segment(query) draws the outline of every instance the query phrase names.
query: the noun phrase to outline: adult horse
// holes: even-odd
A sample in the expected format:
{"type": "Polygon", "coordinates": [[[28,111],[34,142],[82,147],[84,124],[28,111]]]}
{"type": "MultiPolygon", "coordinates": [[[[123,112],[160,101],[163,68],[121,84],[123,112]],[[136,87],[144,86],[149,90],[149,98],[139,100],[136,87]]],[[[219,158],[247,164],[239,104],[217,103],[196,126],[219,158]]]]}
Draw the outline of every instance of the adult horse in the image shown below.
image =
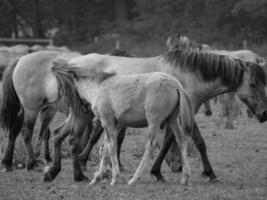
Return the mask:
{"type": "MultiPolygon", "coordinates": [[[[153,150],[155,138],[162,134],[166,134],[167,127],[171,128],[175,135],[176,140],[179,145],[183,162],[183,171],[182,184],[187,184],[191,174],[187,154],[187,140],[194,126],[195,121],[193,111],[189,97],[179,81],[173,77],[165,73],[159,72],[140,74],[124,75],[117,75],[113,73],[98,72],[95,69],[91,70],[82,69],[76,66],[68,65],[65,61],[61,61],[53,66],[52,70],[57,79],[59,87],[71,108],[71,114],[76,118],[80,118],[82,112],[83,106],[81,98],[90,103],[95,116],[100,120],[105,132],[105,141],[104,148],[99,168],[96,172],[91,184],[98,182],[103,176],[104,165],[108,150],[110,155],[112,166],[112,178],[111,185],[115,184],[120,171],[118,163],[117,150],[117,138],[122,127],[148,127],[145,152],[141,161],[134,175],[128,183],[130,185],[134,183],[141,175],[147,164],[149,156],[153,150]]],[[[74,127],[75,123],[70,126],[74,127]]]]}
{"type": "MultiPolygon", "coordinates": [[[[45,145],[48,151],[48,140],[50,136],[48,125],[55,115],[57,109],[52,102],[47,102],[45,96],[45,92],[53,89],[49,83],[49,78],[45,75],[48,69],[46,66],[52,63],[53,60],[57,58],[63,58],[67,59],[81,55],[80,54],[68,52],[69,53],[49,52],[38,52],[36,58],[38,59],[33,59],[33,54],[26,55],[17,60],[5,71],[3,79],[3,103],[1,107],[1,126],[9,131],[8,144],[2,160],[2,164],[3,170],[8,171],[12,169],[13,151],[14,151],[15,141],[23,125],[22,133],[26,147],[27,153],[27,159],[26,168],[31,170],[36,163],[36,161],[31,144],[32,133],[38,113],[40,112],[42,124],[41,123],[40,137],[43,137],[44,132],[46,131],[47,142],[45,145]],[[17,65],[22,61],[25,68],[21,70],[15,70],[17,65]],[[17,82],[13,86],[13,77],[17,82]],[[38,75],[35,75],[36,70],[38,70],[38,75]],[[15,71],[16,76],[12,73],[15,71]],[[25,57],[30,59],[24,59],[25,57]]],[[[59,109],[63,112],[67,112],[68,108],[62,103],[59,109]]],[[[45,155],[47,160],[51,159],[49,153],[45,155]]]]}
{"type": "MultiPolygon", "coordinates": [[[[264,58],[261,57],[255,53],[249,50],[244,49],[244,50],[229,51],[225,50],[220,50],[213,48],[206,44],[197,43],[197,42],[191,40],[186,36],[184,36],[179,33],[178,34],[172,37],[168,37],[167,41],[166,43],[169,49],[169,50],[178,48],[185,49],[197,49],[201,51],[211,51],[218,54],[231,56],[234,57],[239,58],[247,62],[252,62],[256,63],[262,67],[265,73],[267,72],[266,62],[264,58]]],[[[222,101],[225,102],[223,106],[224,106],[226,110],[230,110],[230,113],[233,106],[234,108],[233,102],[235,102],[235,96],[232,92],[232,94],[225,94],[222,101]]],[[[208,101],[204,103],[205,113],[208,115],[212,114],[211,108],[210,105],[210,101],[208,101]]],[[[229,128],[233,127],[232,117],[232,113],[229,114],[231,115],[227,115],[226,127],[230,127],[229,128]]]]}
{"type": "MultiPolygon", "coordinates": [[[[220,94],[233,91],[237,93],[239,97],[253,112],[260,122],[267,121],[267,103],[264,89],[265,83],[265,75],[261,67],[254,63],[250,63],[224,55],[219,55],[214,53],[195,50],[182,50],[178,49],[155,57],[147,58],[131,58],[117,57],[106,55],[102,55],[94,53],[82,56],[69,60],[68,64],[77,66],[89,70],[93,69],[103,71],[108,73],[112,72],[122,75],[155,72],[164,72],[172,75],[180,81],[188,93],[193,105],[194,112],[196,113],[203,102],[220,94]]],[[[52,165],[45,173],[45,181],[52,181],[61,170],[60,149],[61,142],[66,136],[66,130],[71,129],[72,134],[70,138],[71,151],[73,160],[74,174],[74,179],[80,181],[88,178],[83,175],[80,166],[77,149],[79,142],[82,128],[80,128],[84,122],[84,117],[79,118],[69,116],[58,130],[56,130],[56,136],[54,148],[55,155],[52,165]]],[[[203,174],[208,176],[212,181],[216,178],[207,156],[206,145],[195,123],[195,129],[191,136],[199,151],[202,159],[204,169],[203,174]]],[[[164,158],[166,149],[175,139],[173,135],[169,131],[164,141],[160,155],[159,163],[161,163],[161,159],[164,158]]],[[[157,165],[151,172],[159,179],[163,178],[157,165]]],[[[50,101],[56,101],[58,90],[55,92],[50,92],[50,101]]],[[[50,82],[54,89],[57,85],[55,78],[51,76],[50,82]]]]}

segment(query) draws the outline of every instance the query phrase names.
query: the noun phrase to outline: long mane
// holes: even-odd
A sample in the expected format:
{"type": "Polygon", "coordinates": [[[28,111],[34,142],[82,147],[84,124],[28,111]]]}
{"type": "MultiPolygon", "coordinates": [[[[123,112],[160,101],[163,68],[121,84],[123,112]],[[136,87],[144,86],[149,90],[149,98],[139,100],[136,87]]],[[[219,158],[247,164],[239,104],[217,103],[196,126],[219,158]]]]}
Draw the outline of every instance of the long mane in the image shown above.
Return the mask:
{"type": "Polygon", "coordinates": [[[188,71],[200,74],[204,81],[214,81],[219,78],[223,84],[233,89],[237,88],[241,84],[244,71],[247,65],[251,70],[251,77],[252,79],[262,83],[265,85],[265,74],[260,66],[254,63],[245,62],[239,59],[228,56],[216,54],[211,52],[201,51],[193,49],[187,50],[180,49],[176,49],[162,55],[165,62],[170,63],[174,67],[180,67],[183,71],[188,72],[188,71]]]}

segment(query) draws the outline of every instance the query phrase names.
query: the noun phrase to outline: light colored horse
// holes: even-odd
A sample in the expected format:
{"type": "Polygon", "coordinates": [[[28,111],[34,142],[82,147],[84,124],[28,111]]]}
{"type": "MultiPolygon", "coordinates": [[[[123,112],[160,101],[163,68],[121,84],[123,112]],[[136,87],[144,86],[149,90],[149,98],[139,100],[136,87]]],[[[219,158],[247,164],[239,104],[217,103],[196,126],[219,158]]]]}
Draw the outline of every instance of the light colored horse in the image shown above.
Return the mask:
{"type": "Polygon", "coordinates": [[[114,76],[114,73],[108,73],[98,72],[94,70],[89,71],[69,65],[63,61],[54,64],[52,71],[56,75],[59,87],[72,109],[71,114],[79,118],[83,105],[79,105],[79,99],[82,98],[91,103],[92,110],[97,118],[99,118],[106,134],[105,135],[105,144],[99,168],[96,172],[91,184],[98,182],[103,175],[104,163],[108,149],[111,158],[112,168],[112,178],[111,185],[114,185],[119,174],[119,168],[117,154],[117,139],[120,128],[127,127],[148,127],[147,139],[145,151],[142,159],[134,175],[128,184],[133,184],[140,176],[147,165],[148,159],[154,146],[153,144],[156,137],[166,133],[167,127],[171,128],[180,147],[183,162],[183,171],[182,184],[187,184],[190,176],[190,170],[187,153],[187,139],[194,125],[194,116],[190,101],[185,91],[179,82],[173,77],[167,74],[158,72],[142,74],[114,76]]]}
{"type": "MultiPolygon", "coordinates": [[[[252,62],[256,63],[262,67],[265,73],[267,72],[266,60],[255,53],[249,50],[243,49],[245,50],[230,51],[224,50],[220,50],[213,48],[206,44],[202,44],[192,41],[186,36],[184,36],[179,33],[173,37],[168,37],[168,38],[166,43],[169,49],[169,50],[178,49],[176,48],[187,49],[196,49],[202,51],[211,51],[218,54],[223,55],[231,56],[232,57],[241,59],[247,62],[252,62]]],[[[226,109],[230,109],[230,114],[225,116],[227,117],[225,127],[228,128],[234,128],[233,121],[233,117],[234,113],[231,113],[231,110],[237,103],[235,99],[235,96],[232,92],[231,94],[224,94],[223,97],[218,97],[220,102],[224,102],[223,108],[226,109]],[[219,99],[222,98],[222,100],[219,99]]],[[[207,115],[212,114],[211,108],[210,105],[210,101],[208,101],[204,103],[205,112],[207,115]]]]}
{"type": "MultiPolygon", "coordinates": [[[[97,54],[95,53],[82,56],[69,60],[67,64],[77,66],[86,70],[100,70],[109,73],[116,73],[120,75],[126,75],[142,73],[157,72],[164,72],[172,75],[181,82],[188,93],[195,113],[197,112],[201,104],[207,100],[220,94],[231,92],[235,92],[244,103],[249,107],[260,122],[267,121],[267,98],[264,90],[265,82],[265,75],[261,67],[254,63],[249,63],[238,59],[223,55],[219,55],[214,53],[195,50],[181,50],[177,50],[166,53],[156,57],[146,58],[128,58],[97,54]]],[[[54,152],[60,153],[60,142],[65,136],[65,130],[69,128],[69,124],[76,124],[72,129],[72,133],[70,143],[72,152],[74,171],[74,180],[82,180],[86,179],[80,168],[77,149],[79,142],[79,138],[81,134],[80,122],[83,118],[79,119],[69,116],[61,128],[57,130],[57,143],[54,147],[54,152]]],[[[200,133],[196,124],[194,124],[194,132],[191,136],[199,151],[202,159],[204,171],[203,174],[208,176],[212,181],[216,178],[208,159],[205,143],[200,133]]],[[[45,181],[52,181],[60,171],[61,162],[60,157],[55,156],[51,167],[45,172],[45,181]]],[[[55,102],[58,97],[58,90],[48,93],[49,101],[55,102]]],[[[175,139],[173,135],[169,134],[166,139],[162,148],[167,144],[172,144],[175,139]]],[[[53,84],[53,88],[57,87],[56,79],[51,75],[50,83],[53,84]]],[[[163,152],[160,159],[164,158],[165,154],[163,152]]],[[[160,173],[155,175],[162,176],[160,173]]]]}
{"type": "MultiPolygon", "coordinates": [[[[41,123],[40,138],[42,138],[45,132],[46,138],[45,149],[48,150],[48,140],[50,136],[50,131],[48,127],[49,124],[56,114],[57,109],[64,113],[68,113],[68,107],[63,103],[56,108],[53,102],[47,102],[45,95],[47,90],[53,90],[50,85],[49,78],[47,75],[49,71],[49,67],[54,59],[60,58],[69,59],[80,55],[80,54],[68,52],[69,53],[46,51],[34,53],[23,56],[11,65],[5,72],[3,80],[3,104],[1,107],[1,126],[9,131],[9,138],[6,150],[2,160],[2,167],[4,171],[8,171],[12,169],[12,164],[14,147],[17,136],[23,126],[22,134],[26,145],[28,156],[26,165],[27,169],[31,169],[36,163],[36,159],[34,159],[33,150],[31,144],[32,133],[35,122],[39,112],[40,112],[42,124],[41,123]],[[20,64],[24,66],[17,70],[16,66],[20,64]],[[13,77],[16,81],[16,84],[13,84],[13,77]],[[36,70],[38,71],[36,76],[36,70]],[[24,124],[22,122],[26,120],[24,124]]],[[[50,161],[49,150],[45,155],[47,160],[50,161]]],[[[38,149],[41,143],[41,140],[37,146],[38,149]]]]}

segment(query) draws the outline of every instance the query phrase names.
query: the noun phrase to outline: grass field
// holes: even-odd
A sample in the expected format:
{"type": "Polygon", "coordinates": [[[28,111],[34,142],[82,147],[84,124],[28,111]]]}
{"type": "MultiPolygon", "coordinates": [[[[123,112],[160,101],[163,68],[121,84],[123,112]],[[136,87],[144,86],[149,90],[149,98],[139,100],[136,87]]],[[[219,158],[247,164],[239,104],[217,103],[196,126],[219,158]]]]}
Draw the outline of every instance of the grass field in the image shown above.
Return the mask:
{"type": "MultiPolygon", "coordinates": [[[[72,165],[70,159],[64,159],[61,172],[55,180],[51,183],[43,183],[43,172],[28,172],[24,169],[17,169],[10,173],[0,173],[0,200],[36,200],[73,199],[77,200],[90,199],[105,199],[109,200],[128,199],[138,199],[151,200],[172,199],[219,200],[267,200],[267,137],[266,132],[267,128],[267,124],[260,124],[254,119],[247,119],[245,115],[240,116],[235,123],[236,129],[230,130],[223,129],[223,120],[217,117],[217,110],[214,117],[209,118],[200,113],[196,116],[199,126],[208,146],[208,153],[212,164],[220,182],[215,184],[209,183],[207,180],[200,176],[202,168],[199,155],[192,156],[190,160],[192,175],[189,186],[184,186],[180,185],[180,174],[172,174],[165,163],[163,167],[163,173],[167,181],[166,183],[157,183],[154,178],[150,176],[147,169],[143,177],[134,185],[130,187],[126,185],[127,182],[139,163],[144,147],[144,134],[131,130],[127,135],[124,143],[122,147],[122,161],[126,168],[127,172],[122,173],[117,184],[113,188],[109,184],[109,180],[105,180],[95,186],[89,186],[89,182],[77,183],[73,181],[72,165]]],[[[89,162],[87,176],[92,178],[97,165],[96,158],[89,162]]],[[[152,166],[152,160],[149,165],[152,166]]]]}

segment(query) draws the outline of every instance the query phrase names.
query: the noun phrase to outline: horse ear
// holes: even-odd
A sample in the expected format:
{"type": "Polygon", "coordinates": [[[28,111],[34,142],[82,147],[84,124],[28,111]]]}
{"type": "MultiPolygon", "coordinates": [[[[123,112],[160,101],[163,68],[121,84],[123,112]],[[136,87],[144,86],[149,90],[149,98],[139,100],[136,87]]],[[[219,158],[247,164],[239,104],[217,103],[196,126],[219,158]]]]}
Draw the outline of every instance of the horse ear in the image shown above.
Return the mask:
{"type": "Polygon", "coordinates": [[[179,39],[180,39],[181,35],[179,31],[176,35],[176,38],[179,39]]]}

